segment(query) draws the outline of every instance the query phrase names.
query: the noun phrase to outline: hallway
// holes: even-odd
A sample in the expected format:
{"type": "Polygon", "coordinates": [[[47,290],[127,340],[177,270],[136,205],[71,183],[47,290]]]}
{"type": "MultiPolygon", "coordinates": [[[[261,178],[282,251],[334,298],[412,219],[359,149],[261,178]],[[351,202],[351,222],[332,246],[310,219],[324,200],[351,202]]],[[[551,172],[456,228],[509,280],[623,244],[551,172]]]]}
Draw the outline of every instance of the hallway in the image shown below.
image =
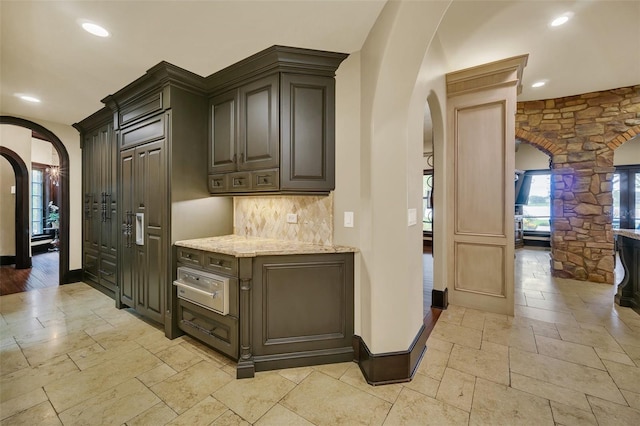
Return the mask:
{"type": "Polygon", "coordinates": [[[316,425],[359,424],[405,425],[410,424],[534,424],[538,425],[571,424],[640,424],[640,316],[631,310],[612,304],[614,287],[549,277],[547,250],[518,250],[517,268],[518,278],[515,318],[451,306],[441,316],[426,344],[428,349],[412,382],[374,387],[366,384],[355,362],[257,373],[255,379],[235,380],[234,363],[186,336],[168,341],[160,328],[142,320],[129,310],[116,310],[111,299],[82,283],[42,289],[0,297],[1,368],[0,383],[0,415],[2,424],[125,424],[129,425],[200,424],[316,425]]]}
{"type": "Polygon", "coordinates": [[[58,286],[59,276],[59,261],[60,253],[56,251],[39,254],[32,256],[32,267],[27,269],[15,269],[15,265],[8,265],[0,267],[0,296],[50,287],[54,287],[58,286]]]}

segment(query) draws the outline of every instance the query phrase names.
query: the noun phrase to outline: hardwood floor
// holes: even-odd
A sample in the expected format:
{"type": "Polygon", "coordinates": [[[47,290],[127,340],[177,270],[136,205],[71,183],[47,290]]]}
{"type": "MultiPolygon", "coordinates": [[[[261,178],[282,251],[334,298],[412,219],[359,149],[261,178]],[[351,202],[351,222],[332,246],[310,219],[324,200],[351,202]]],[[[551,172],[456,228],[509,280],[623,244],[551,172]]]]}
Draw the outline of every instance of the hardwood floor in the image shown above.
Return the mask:
{"type": "Polygon", "coordinates": [[[433,254],[429,251],[430,252],[425,251],[423,254],[423,313],[425,316],[431,312],[432,297],[433,283],[433,254]]]}
{"type": "Polygon", "coordinates": [[[59,282],[59,252],[49,252],[47,253],[39,254],[32,257],[32,268],[26,269],[15,269],[15,265],[2,266],[0,269],[0,295],[5,295],[48,287],[58,286],[59,282]]]}

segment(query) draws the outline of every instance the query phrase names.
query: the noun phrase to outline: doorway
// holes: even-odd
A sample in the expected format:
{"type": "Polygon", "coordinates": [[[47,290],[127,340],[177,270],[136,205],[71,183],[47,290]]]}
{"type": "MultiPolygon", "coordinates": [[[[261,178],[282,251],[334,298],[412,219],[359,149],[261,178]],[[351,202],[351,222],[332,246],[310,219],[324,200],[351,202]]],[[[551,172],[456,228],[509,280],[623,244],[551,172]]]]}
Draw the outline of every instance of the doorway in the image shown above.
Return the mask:
{"type": "Polygon", "coordinates": [[[613,208],[613,229],[640,229],[640,165],[634,165],[632,166],[618,166],[614,174],[612,184],[613,208]]]}
{"type": "MultiPolygon", "coordinates": [[[[29,129],[40,139],[50,142],[55,150],[59,159],[58,176],[59,197],[58,226],[59,251],[58,280],[59,285],[70,282],[69,271],[69,218],[70,210],[69,177],[69,155],[62,141],[52,132],[39,124],[20,118],[9,116],[0,116],[0,125],[12,125],[29,129]]],[[[16,210],[16,226],[21,235],[20,241],[24,241],[25,232],[28,240],[30,221],[28,186],[29,179],[27,171],[26,183],[27,189],[26,204],[22,201],[16,210]]],[[[28,242],[26,250],[30,250],[28,242]]]]}

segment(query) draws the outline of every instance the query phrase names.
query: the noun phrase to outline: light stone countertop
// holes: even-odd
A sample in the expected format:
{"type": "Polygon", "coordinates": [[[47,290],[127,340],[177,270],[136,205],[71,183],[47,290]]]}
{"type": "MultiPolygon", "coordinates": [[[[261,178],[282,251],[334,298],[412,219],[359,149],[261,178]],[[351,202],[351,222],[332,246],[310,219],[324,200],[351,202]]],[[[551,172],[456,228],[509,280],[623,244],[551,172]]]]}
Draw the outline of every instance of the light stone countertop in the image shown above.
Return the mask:
{"type": "Polygon", "coordinates": [[[249,237],[234,235],[228,235],[224,236],[203,238],[179,241],[175,242],[176,246],[230,255],[237,257],[252,257],[268,255],[320,254],[329,253],[342,253],[357,252],[358,249],[346,246],[330,245],[323,245],[276,239],[272,239],[256,237],[249,237]]]}
{"type": "Polygon", "coordinates": [[[614,229],[614,235],[619,235],[627,237],[632,239],[639,240],[640,240],[640,230],[634,229],[614,229]]]}

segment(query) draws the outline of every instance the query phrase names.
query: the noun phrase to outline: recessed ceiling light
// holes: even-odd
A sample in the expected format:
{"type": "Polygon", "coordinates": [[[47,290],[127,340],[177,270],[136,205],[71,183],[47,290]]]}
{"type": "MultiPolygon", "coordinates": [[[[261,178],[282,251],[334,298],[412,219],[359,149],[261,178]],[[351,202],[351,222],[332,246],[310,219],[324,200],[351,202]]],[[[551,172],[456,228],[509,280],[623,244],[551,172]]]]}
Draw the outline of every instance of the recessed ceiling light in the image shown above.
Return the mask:
{"type": "Polygon", "coordinates": [[[16,96],[25,101],[33,103],[39,103],[42,101],[34,96],[21,94],[16,94],[16,96]]]}
{"type": "Polygon", "coordinates": [[[563,14],[559,16],[558,16],[551,21],[550,26],[555,27],[560,26],[568,22],[571,17],[573,16],[573,12],[567,12],[563,14]]]}
{"type": "Polygon", "coordinates": [[[107,37],[111,34],[106,29],[99,25],[91,22],[90,22],[85,21],[81,23],[82,28],[86,31],[96,36],[101,37],[107,37]]]}
{"type": "Polygon", "coordinates": [[[544,81],[536,81],[538,82],[534,82],[531,86],[533,88],[538,88],[543,86],[547,83],[544,81]]]}

